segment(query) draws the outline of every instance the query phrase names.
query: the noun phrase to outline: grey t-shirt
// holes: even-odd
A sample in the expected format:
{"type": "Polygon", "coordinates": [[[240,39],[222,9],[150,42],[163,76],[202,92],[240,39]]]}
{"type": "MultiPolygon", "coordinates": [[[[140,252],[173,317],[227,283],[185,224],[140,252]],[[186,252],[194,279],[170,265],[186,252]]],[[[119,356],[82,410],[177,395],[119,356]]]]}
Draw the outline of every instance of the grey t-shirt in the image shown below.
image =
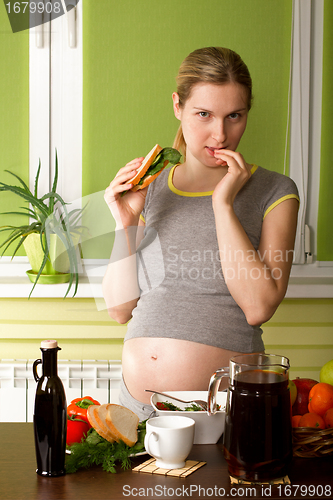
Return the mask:
{"type": "MultiPolygon", "coordinates": [[[[212,192],[198,193],[183,192],[176,189],[172,181],[174,169],[166,170],[149,186],[143,215],[146,225],[144,238],[137,252],[139,285],[141,294],[129,325],[125,340],[137,337],[158,337],[188,340],[239,352],[255,352],[263,350],[262,329],[258,326],[252,326],[247,323],[244,313],[231,296],[225,282],[220,261],[231,248],[219,249],[216,234],[215,219],[212,206],[212,192]]],[[[258,249],[263,219],[270,210],[279,203],[288,198],[298,198],[297,187],[291,179],[283,175],[253,165],[251,177],[236,197],[234,204],[234,210],[255,249],[258,249]]],[[[244,276],[247,271],[240,262],[237,272],[244,276]]],[[[254,259],[253,253],[249,252],[243,259],[254,259]]]]}

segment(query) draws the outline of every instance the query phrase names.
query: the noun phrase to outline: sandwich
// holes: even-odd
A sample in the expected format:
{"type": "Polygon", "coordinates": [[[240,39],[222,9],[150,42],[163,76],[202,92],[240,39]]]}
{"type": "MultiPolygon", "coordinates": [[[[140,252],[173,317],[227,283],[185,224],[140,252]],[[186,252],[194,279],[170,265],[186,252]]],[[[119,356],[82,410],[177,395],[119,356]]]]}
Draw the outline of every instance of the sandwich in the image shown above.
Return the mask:
{"type": "Polygon", "coordinates": [[[156,144],[143,160],[142,164],[133,178],[128,181],[130,183],[135,185],[131,189],[131,191],[136,191],[144,188],[156,179],[168,164],[171,166],[175,165],[179,162],[181,155],[176,149],[168,147],[163,149],[157,144],[156,144]]]}

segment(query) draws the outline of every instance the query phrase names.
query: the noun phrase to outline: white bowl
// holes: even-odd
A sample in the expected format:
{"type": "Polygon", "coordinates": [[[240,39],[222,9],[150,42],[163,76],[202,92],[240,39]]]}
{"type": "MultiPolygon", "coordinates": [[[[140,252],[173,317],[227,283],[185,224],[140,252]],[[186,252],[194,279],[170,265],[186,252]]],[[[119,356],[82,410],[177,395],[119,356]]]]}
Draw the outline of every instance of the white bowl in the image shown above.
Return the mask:
{"type": "MultiPolygon", "coordinates": [[[[224,432],[225,420],[225,408],[227,392],[218,392],[216,400],[221,407],[221,409],[214,415],[209,416],[206,411],[178,411],[160,410],[156,407],[156,403],[161,402],[171,402],[181,409],[189,405],[181,403],[155,393],[151,397],[151,403],[158,417],[159,416],[173,416],[178,415],[183,416],[187,416],[195,420],[195,427],[194,444],[215,444],[224,432]]],[[[169,395],[188,401],[192,401],[196,399],[207,401],[207,391],[166,391],[169,395]]]]}

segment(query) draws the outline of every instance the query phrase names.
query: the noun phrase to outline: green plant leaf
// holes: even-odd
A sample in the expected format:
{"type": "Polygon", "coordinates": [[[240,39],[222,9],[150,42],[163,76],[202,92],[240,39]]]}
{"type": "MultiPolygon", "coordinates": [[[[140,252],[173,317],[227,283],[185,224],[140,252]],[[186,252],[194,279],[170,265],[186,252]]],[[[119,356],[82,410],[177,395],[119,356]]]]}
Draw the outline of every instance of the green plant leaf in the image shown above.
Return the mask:
{"type": "Polygon", "coordinates": [[[24,199],[39,210],[39,211],[47,217],[49,215],[48,208],[45,204],[44,204],[38,199],[34,197],[31,193],[24,190],[24,189],[17,186],[13,186],[7,185],[3,183],[0,183],[0,192],[3,191],[7,191],[12,192],[17,195],[24,199]]]}
{"type": "Polygon", "coordinates": [[[76,251],[70,232],[64,232],[63,228],[59,227],[54,227],[53,230],[58,236],[60,238],[64,245],[68,255],[70,267],[70,273],[69,284],[66,292],[65,297],[67,296],[72,286],[75,277],[75,284],[74,293],[73,297],[77,292],[78,286],[78,265],[76,255],[76,251]]]}
{"type": "Polygon", "coordinates": [[[24,183],[23,179],[16,174],[8,170],[5,170],[6,172],[10,174],[16,178],[17,178],[24,188],[24,190],[30,193],[31,194],[32,194],[29,188],[25,182],[24,183]]]}
{"type": "Polygon", "coordinates": [[[39,158],[39,163],[36,176],[35,178],[34,189],[34,197],[37,198],[38,198],[38,184],[39,178],[41,167],[41,161],[39,158]]]}
{"type": "Polygon", "coordinates": [[[16,254],[19,249],[23,244],[28,235],[29,234],[27,234],[23,236],[19,241],[17,245],[14,250],[12,257],[12,260],[13,258],[16,254]]]}
{"type": "Polygon", "coordinates": [[[19,230],[15,231],[13,231],[9,237],[0,245],[0,248],[5,247],[3,250],[1,254],[1,258],[3,256],[6,251],[10,246],[17,238],[22,236],[23,233],[19,230]]]}
{"type": "Polygon", "coordinates": [[[23,216],[28,217],[26,216],[31,216],[31,217],[35,215],[33,212],[33,215],[29,214],[30,213],[18,212],[2,212],[1,215],[16,215],[23,216]]]}
{"type": "MultiPolygon", "coordinates": [[[[53,183],[51,191],[51,193],[56,194],[57,183],[58,179],[58,160],[57,151],[56,149],[55,166],[55,171],[53,183]]],[[[50,198],[50,204],[49,206],[53,213],[54,207],[54,198],[50,198]]]]}
{"type": "MultiPolygon", "coordinates": [[[[44,252],[44,257],[39,270],[37,274],[36,279],[29,294],[29,298],[30,298],[33,291],[44,268],[46,264],[48,259],[49,259],[47,246],[46,245],[44,252]]],[[[42,244],[42,249],[43,247],[43,233],[40,233],[41,242],[42,244]]]]}

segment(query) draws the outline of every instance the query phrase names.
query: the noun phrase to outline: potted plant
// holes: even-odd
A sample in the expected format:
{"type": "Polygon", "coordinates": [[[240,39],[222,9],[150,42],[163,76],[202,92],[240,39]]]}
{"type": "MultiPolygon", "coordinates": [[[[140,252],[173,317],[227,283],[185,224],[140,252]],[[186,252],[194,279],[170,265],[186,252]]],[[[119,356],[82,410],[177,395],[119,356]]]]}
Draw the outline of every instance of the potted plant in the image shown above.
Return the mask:
{"type": "Polygon", "coordinates": [[[29,297],[38,281],[42,283],[60,283],[69,282],[65,298],[74,282],[75,287],[73,296],[75,296],[78,286],[78,267],[79,261],[77,247],[83,227],[78,224],[81,218],[83,209],[75,209],[69,212],[63,199],[56,191],[58,178],[58,159],[56,151],[55,166],[55,172],[51,191],[38,198],[38,184],[41,167],[40,160],[35,180],[33,194],[22,179],[15,173],[5,170],[19,181],[20,186],[11,185],[0,182],[0,191],[8,191],[15,194],[30,204],[30,207],[21,207],[22,212],[5,212],[6,215],[23,215],[30,218],[27,224],[19,226],[8,225],[0,227],[0,232],[10,231],[10,235],[0,246],[3,250],[1,256],[2,257],[9,246],[17,240],[18,242],[13,253],[13,258],[23,244],[32,268],[27,273],[33,284],[29,297]]]}

